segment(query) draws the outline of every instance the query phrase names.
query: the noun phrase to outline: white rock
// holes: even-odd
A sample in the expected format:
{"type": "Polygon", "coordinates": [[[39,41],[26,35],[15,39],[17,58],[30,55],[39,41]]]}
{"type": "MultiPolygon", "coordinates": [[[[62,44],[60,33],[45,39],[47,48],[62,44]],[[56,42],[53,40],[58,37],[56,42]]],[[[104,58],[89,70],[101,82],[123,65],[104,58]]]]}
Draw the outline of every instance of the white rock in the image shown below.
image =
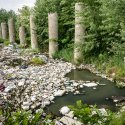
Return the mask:
{"type": "Polygon", "coordinates": [[[36,105],[34,103],[31,107],[31,109],[35,109],[36,107],[36,105]]]}
{"type": "Polygon", "coordinates": [[[100,109],[99,110],[102,116],[108,116],[106,109],[102,108],[100,109]]]}
{"type": "Polygon", "coordinates": [[[66,125],[82,125],[84,124],[80,122],[71,118],[65,116],[61,118],[60,121],[61,122],[66,125]]]}
{"type": "Polygon", "coordinates": [[[10,86],[9,86],[5,88],[4,92],[8,93],[9,92],[13,89],[17,87],[14,85],[10,86]]]}
{"type": "Polygon", "coordinates": [[[22,106],[23,110],[29,110],[29,106],[22,106]]]}
{"type": "Polygon", "coordinates": [[[33,82],[35,81],[31,82],[31,85],[37,85],[37,82],[33,82]]]}
{"type": "Polygon", "coordinates": [[[57,121],[55,121],[55,125],[63,125],[61,122],[57,121]]]}
{"type": "Polygon", "coordinates": [[[50,105],[50,101],[48,100],[44,101],[43,103],[45,106],[50,105]]]}
{"type": "Polygon", "coordinates": [[[73,86],[76,87],[80,84],[77,83],[73,83],[73,86]]]}
{"type": "Polygon", "coordinates": [[[56,98],[54,96],[50,96],[49,99],[51,101],[52,101],[56,98]]]}
{"type": "Polygon", "coordinates": [[[26,101],[28,102],[23,102],[23,106],[30,106],[30,102],[26,101]]]}
{"type": "Polygon", "coordinates": [[[64,116],[66,116],[72,118],[74,117],[74,113],[75,112],[71,111],[69,113],[64,116]]]}
{"type": "Polygon", "coordinates": [[[80,88],[84,88],[84,86],[82,85],[80,85],[80,88]]]}
{"type": "Polygon", "coordinates": [[[54,96],[61,96],[65,94],[66,90],[59,90],[56,92],[54,92],[54,96]]]}
{"type": "Polygon", "coordinates": [[[63,107],[59,110],[62,115],[65,115],[69,113],[70,111],[70,109],[66,106],[63,107]]]}
{"type": "Polygon", "coordinates": [[[31,96],[31,101],[34,101],[32,102],[36,101],[36,96],[31,96]]]}
{"type": "Polygon", "coordinates": [[[85,86],[88,87],[93,87],[98,86],[98,84],[93,82],[93,83],[82,84],[85,86]]]}
{"type": "Polygon", "coordinates": [[[19,87],[24,86],[24,82],[22,81],[18,83],[18,85],[19,87]]]}

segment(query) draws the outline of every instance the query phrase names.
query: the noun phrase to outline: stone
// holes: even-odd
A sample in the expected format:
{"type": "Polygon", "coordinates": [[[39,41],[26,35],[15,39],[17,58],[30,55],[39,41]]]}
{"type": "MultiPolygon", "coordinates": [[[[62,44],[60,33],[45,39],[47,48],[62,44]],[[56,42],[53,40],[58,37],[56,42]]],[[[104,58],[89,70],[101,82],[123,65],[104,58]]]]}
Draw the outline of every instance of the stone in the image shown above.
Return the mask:
{"type": "Polygon", "coordinates": [[[83,88],[84,88],[84,85],[81,85],[78,87],[83,88]]]}
{"type": "Polygon", "coordinates": [[[11,20],[10,18],[8,22],[9,34],[9,41],[12,42],[10,43],[15,42],[15,38],[16,34],[15,36],[15,30],[14,19],[12,17],[11,20]]]}
{"type": "Polygon", "coordinates": [[[52,101],[56,98],[54,96],[50,96],[49,99],[51,101],[52,101]]]}
{"type": "Polygon", "coordinates": [[[59,121],[63,123],[65,125],[84,125],[84,124],[78,121],[73,119],[66,116],[62,117],[59,121]]]}
{"type": "Polygon", "coordinates": [[[38,43],[37,39],[36,28],[34,20],[34,16],[32,14],[30,17],[30,26],[31,40],[31,48],[33,49],[37,49],[38,47],[38,43]]]}
{"type": "Polygon", "coordinates": [[[31,100],[32,102],[36,101],[36,96],[31,96],[31,100]]]}
{"type": "Polygon", "coordinates": [[[67,92],[64,90],[59,90],[56,92],[54,92],[54,96],[61,96],[65,94],[67,92]]]}
{"type": "Polygon", "coordinates": [[[98,86],[98,84],[93,82],[90,83],[84,84],[83,83],[84,86],[89,87],[94,87],[98,86]]]}
{"type": "Polygon", "coordinates": [[[26,101],[28,102],[23,102],[23,106],[29,106],[30,104],[30,102],[26,101]]]}
{"type": "Polygon", "coordinates": [[[74,116],[74,112],[72,111],[71,111],[67,114],[64,115],[71,118],[75,117],[74,116]]]}
{"type": "Polygon", "coordinates": [[[25,27],[21,26],[19,29],[19,33],[20,45],[25,46],[26,46],[26,38],[25,27]]]}
{"type": "Polygon", "coordinates": [[[9,92],[15,88],[17,87],[13,85],[9,85],[11,86],[7,86],[4,91],[4,92],[8,93],[9,92]]]}
{"type": "Polygon", "coordinates": [[[24,81],[22,81],[18,83],[18,85],[19,87],[24,86],[24,81]]]}
{"type": "Polygon", "coordinates": [[[83,16],[82,18],[81,13],[83,13],[84,9],[83,3],[81,2],[77,3],[75,5],[75,39],[74,54],[74,60],[75,64],[77,64],[81,62],[82,62],[83,58],[83,55],[81,50],[83,49],[81,48],[84,42],[85,30],[84,26],[82,22],[83,22],[83,16]]]}
{"type": "Polygon", "coordinates": [[[107,109],[102,108],[100,109],[99,110],[102,116],[108,116],[108,114],[106,110],[107,109]]]}
{"type": "Polygon", "coordinates": [[[65,125],[59,121],[56,120],[55,123],[55,125],[65,125]]]}
{"type": "Polygon", "coordinates": [[[48,15],[48,19],[49,33],[49,57],[52,58],[53,58],[54,54],[58,51],[58,16],[57,12],[53,13],[49,13],[48,15]]]}
{"type": "Polygon", "coordinates": [[[29,110],[29,106],[22,106],[22,109],[25,110],[29,110]]]}
{"type": "Polygon", "coordinates": [[[7,28],[7,24],[4,22],[1,23],[2,34],[2,38],[6,40],[8,37],[7,28]]]}
{"type": "Polygon", "coordinates": [[[68,114],[70,111],[70,109],[66,106],[65,106],[61,108],[60,111],[61,114],[64,115],[68,114]]]}
{"type": "Polygon", "coordinates": [[[1,24],[0,27],[0,38],[2,38],[2,33],[1,24]]]}

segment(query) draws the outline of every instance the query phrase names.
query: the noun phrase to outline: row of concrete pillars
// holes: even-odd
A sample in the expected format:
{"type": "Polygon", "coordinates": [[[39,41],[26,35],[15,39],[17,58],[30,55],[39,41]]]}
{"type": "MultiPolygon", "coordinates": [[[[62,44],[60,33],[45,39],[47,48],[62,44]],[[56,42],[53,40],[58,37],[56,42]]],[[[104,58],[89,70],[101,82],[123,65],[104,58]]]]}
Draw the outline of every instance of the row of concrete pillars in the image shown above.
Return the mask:
{"type": "MultiPolygon", "coordinates": [[[[76,3],[75,8],[75,35],[74,52],[74,62],[77,63],[78,63],[83,60],[82,53],[82,46],[84,42],[85,30],[85,28],[82,22],[83,18],[82,19],[81,13],[82,13],[84,8],[82,3],[76,3]]],[[[48,18],[49,36],[49,57],[51,57],[52,58],[54,54],[58,51],[58,15],[55,11],[55,13],[50,13],[48,14],[48,18]]],[[[37,37],[36,28],[34,20],[34,18],[31,14],[30,19],[30,24],[31,42],[31,48],[34,49],[38,48],[38,44],[37,37]]],[[[9,41],[11,42],[15,42],[15,28],[14,21],[15,20],[11,19],[8,21],[9,35],[9,41]]],[[[19,33],[20,43],[21,45],[25,45],[26,43],[26,38],[25,27],[21,26],[19,29],[19,33]]],[[[0,37],[4,39],[8,39],[7,23],[1,23],[0,33],[0,37]]]]}

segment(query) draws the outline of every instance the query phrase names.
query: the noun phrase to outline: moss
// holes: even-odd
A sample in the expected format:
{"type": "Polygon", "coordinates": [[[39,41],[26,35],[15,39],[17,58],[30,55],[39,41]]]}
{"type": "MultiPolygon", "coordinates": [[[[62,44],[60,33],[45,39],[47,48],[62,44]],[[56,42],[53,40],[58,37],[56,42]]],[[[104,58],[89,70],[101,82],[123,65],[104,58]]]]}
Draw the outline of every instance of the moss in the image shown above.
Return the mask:
{"type": "Polygon", "coordinates": [[[42,65],[46,63],[42,60],[42,59],[38,57],[35,57],[31,59],[30,63],[34,65],[42,65]]]}
{"type": "Polygon", "coordinates": [[[4,46],[8,46],[10,43],[10,41],[6,40],[4,42],[4,46]]]}

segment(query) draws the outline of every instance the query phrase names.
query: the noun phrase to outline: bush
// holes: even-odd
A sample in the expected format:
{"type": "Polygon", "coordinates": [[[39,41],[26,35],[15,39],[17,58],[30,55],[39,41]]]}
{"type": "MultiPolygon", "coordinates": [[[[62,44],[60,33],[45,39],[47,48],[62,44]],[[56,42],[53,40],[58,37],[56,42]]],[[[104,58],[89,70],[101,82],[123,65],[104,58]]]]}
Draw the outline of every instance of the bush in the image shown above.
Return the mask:
{"type": "Polygon", "coordinates": [[[34,65],[41,65],[45,63],[40,57],[35,57],[31,59],[30,63],[34,65]]]}
{"type": "Polygon", "coordinates": [[[85,124],[88,125],[95,125],[93,124],[100,125],[109,125],[109,123],[111,120],[113,113],[111,111],[107,110],[106,111],[107,113],[105,114],[101,113],[101,111],[100,110],[96,108],[96,106],[91,107],[86,104],[83,104],[82,101],[77,101],[75,106],[69,106],[71,109],[72,110],[74,111],[74,115],[85,124]]]}
{"type": "Polygon", "coordinates": [[[116,115],[114,115],[110,124],[108,125],[125,125],[125,112],[121,112],[123,113],[120,113],[116,115]]]}
{"type": "Polygon", "coordinates": [[[62,59],[66,61],[70,61],[68,62],[72,61],[73,63],[73,49],[71,48],[66,48],[68,49],[63,49],[55,53],[54,58],[62,59]]]}
{"type": "Polygon", "coordinates": [[[6,40],[4,42],[4,46],[8,46],[10,43],[10,41],[6,40]]]}
{"type": "Polygon", "coordinates": [[[0,39],[0,43],[4,43],[4,41],[1,37],[0,39]]]}

